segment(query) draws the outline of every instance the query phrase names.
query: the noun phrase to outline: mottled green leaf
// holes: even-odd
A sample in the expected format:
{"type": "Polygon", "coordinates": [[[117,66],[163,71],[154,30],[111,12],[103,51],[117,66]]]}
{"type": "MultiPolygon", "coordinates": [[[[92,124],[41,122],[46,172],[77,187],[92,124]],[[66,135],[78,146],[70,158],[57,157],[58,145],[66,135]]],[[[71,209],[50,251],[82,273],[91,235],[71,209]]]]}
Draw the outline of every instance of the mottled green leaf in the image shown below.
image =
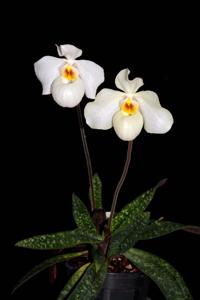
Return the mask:
{"type": "Polygon", "coordinates": [[[85,273],[82,277],[77,285],[70,295],[68,299],[71,300],[95,300],[102,286],[106,276],[107,272],[107,264],[105,261],[97,273],[95,271],[95,267],[94,263],[90,265],[85,273]]]}
{"type": "Polygon", "coordinates": [[[61,262],[66,261],[75,257],[81,256],[88,253],[86,252],[88,251],[82,251],[84,252],[70,253],[64,254],[55,256],[51,258],[47,259],[38,265],[37,265],[33,268],[21,278],[13,290],[13,293],[22,285],[37,274],[48,268],[53,265],[61,262]]]}
{"type": "Polygon", "coordinates": [[[66,299],[66,297],[79,280],[87,268],[90,264],[91,263],[88,263],[82,266],[76,271],[75,272],[70,278],[67,283],[61,291],[57,299],[57,300],[61,300],[66,299]]]}
{"type": "Polygon", "coordinates": [[[138,215],[146,209],[150,203],[153,198],[157,188],[164,184],[166,180],[162,180],[153,188],[152,188],[141,195],[128,204],[115,216],[111,225],[111,230],[114,231],[120,227],[125,226],[132,223],[132,219],[136,216],[138,215]]]}
{"type": "Polygon", "coordinates": [[[167,221],[161,221],[157,220],[149,224],[149,216],[148,212],[144,212],[135,218],[135,219],[132,223],[125,227],[123,227],[115,231],[111,239],[109,254],[109,256],[119,254],[134,246],[137,241],[156,238],[173,232],[184,228],[187,225],[184,225],[167,221]]]}
{"type": "Polygon", "coordinates": [[[124,227],[120,230],[119,229],[115,232],[113,234],[111,238],[109,250],[108,255],[111,256],[115,255],[120,254],[125,251],[134,246],[137,241],[138,241],[148,225],[149,221],[149,214],[148,212],[144,212],[132,219],[132,223],[124,227]]]}
{"type": "Polygon", "coordinates": [[[192,300],[192,297],[182,277],[175,268],[171,266],[168,262],[152,254],[145,251],[133,248],[125,252],[124,255],[139,269],[153,280],[158,286],[167,300],[192,300]]]}
{"type": "Polygon", "coordinates": [[[114,218],[111,226],[111,230],[114,231],[122,227],[124,227],[132,223],[133,218],[138,215],[145,210],[148,205],[153,198],[155,191],[154,189],[151,189],[138,197],[124,207],[114,218]]]}
{"type": "Polygon", "coordinates": [[[93,247],[92,255],[94,263],[95,263],[95,268],[96,272],[100,269],[105,260],[105,258],[100,252],[98,246],[94,246],[96,247],[93,247]]]}
{"type": "Polygon", "coordinates": [[[101,267],[96,274],[95,278],[95,282],[94,280],[92,287],[87,296],[89,297],[85,299],[91,300],[95,300],[100,292],[101,289],[105,280],[107,273],[107,262],[105,261],[102,265],[101,267]]]}
{"type": "MultiPolygon", "coordinates": [[[[93,178],[92,179],[93,188],[94,194],[95,208],[98,209],[103,207],[102,202],[102,183],[98,175],[99,174],[94,174],[93,178]]],[[[92,194],[91,189],[90,187],[89,194],[90,199],[92,198],[92,194]]]]}
{"type": "Polygon", "coordinates": [[[86,296],[88,292],[89,288],[90,290],[93,282],[94,282],[95,276],[95,268],[94,264],[91,264],[87,269],[86,271],[74,289],[70,295],[69,294],[68,300],[78,300],[83,299],[81,300],[87,299],[89,300],[86,296]]]}
{"type": "Polygon", "coordinates": [[[94,234],[80,229],[76,229],[74,230],[48,234],[40,235],[25,239],[20,241],[16,243],[16,246],[21,247],[33,249],[49,250],[56,249],[61,249],[73,247],[81,244],[85,244],[89,243],[94,244],[100,241],[101,239],[100,235],[94,234]]]}
{"type": "Polygon", "coordinates": [[[96,232],[96,228],[95,227],[88,211],[86,207],[82,201],[81,201],[74,193],[72,197],[73,209],[73,216],[77,226],[82,229],[87,230],[91,232],[96,232]]]}
{"type": "Polygon", "coordinates": [[[187,226],[182,224],[166,221],[161,221],[157,220],[148,225],[145,230],[140,237],[141,240],[151,239],[156,238],[161,236],[166,235],[175,231],[183,229],[187,226]]]}

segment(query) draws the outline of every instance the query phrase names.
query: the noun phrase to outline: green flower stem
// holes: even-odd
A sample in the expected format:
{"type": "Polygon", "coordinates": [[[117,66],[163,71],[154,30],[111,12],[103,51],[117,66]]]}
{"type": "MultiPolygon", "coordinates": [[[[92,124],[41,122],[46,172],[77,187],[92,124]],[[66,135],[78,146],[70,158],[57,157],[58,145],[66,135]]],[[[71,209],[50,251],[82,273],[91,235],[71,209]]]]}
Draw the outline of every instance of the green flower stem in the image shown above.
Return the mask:
{"type": "Polygon", "coordinates": [[[88,175],[89,183],[91,190],[91,200],[90,198],[91,206],[91,210],[92,212],[95,208],[94,193],[94,191],[92,182],[92,178],[93,174],[91,160],[89,151],[87,143],[86,135],[85,133],[83,121],[82,117],[81,108],[80,104],[79,103],[76,107],[77,109],[77,113],[79,124],[81,136],[84,152],[86,160],[88,175]]]}
{"type": "Polygon", "coordinates": [[[117,201],[120,190],[123,184],[127,174],[131,159],[132,147],[133,141],[129,141],[128,143],[127,156],[123,171],[123,172],[115,190],[113,198],[111,210],[111,213],[108,223],[109,232],[111,227],[113,217],[114,215],[117,201]]]}

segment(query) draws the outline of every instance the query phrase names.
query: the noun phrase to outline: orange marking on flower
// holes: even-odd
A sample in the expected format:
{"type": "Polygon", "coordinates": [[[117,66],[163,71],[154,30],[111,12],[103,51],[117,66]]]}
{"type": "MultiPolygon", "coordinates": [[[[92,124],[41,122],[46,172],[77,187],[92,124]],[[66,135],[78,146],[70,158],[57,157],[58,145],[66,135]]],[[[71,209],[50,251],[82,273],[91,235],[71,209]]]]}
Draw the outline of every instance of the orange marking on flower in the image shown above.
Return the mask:
{"type": "Polygon", "coordinates": [[[139,106],[139,104],[131,99],[132,98],[126,98],[124,102],[120,105],[120,108],[125,114],[130,115],[135,115],[133,114],[137,113],[139,106]]]}
{"type": "Polygon", "coordinates": [[[66,65],[68,66],[65,66],[62,72],[62,76],[66,78],[67,80],[72,81],[76,80],[78,76],[78,74],[77,73],[71,65],[66,65]]]}

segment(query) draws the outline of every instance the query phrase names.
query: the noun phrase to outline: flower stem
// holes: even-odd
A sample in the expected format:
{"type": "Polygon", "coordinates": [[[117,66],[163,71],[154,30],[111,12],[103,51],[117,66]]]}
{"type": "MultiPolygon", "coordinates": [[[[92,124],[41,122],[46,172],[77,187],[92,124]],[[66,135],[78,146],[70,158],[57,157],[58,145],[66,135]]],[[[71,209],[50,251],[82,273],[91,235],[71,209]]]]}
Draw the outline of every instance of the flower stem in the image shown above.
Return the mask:
{"type": "Polygon", "coordinates": [[[128,143],[127,156],[123,171],[120,179],[115,190],[112,203],[110,218],[109,217],[108,226],[108,227],[110,231],[112,221],[115,211],[116,206],[119,193],[122,186],[126,177],[130,163],[131,159],[131,155],[132,149],[133,141],[129,141],[128,143]]]}
{"type": "Polygon", "coordinates": [[[86,135],[85,133],[83,121],[82,117],[81,108],[80,104],[79,103],[76,107],[77,109],[77,113],[79,124],[81,136],[84,152],[87,166],[87,170],[88,174],[89,183],[91,191],[90,204],[91,202],[91,210],[92,212],[95,208],[94,193],[94,191],[92,182],[92,178],[93,174],[91,160],[89,151],[87,143],[86,135]]]}

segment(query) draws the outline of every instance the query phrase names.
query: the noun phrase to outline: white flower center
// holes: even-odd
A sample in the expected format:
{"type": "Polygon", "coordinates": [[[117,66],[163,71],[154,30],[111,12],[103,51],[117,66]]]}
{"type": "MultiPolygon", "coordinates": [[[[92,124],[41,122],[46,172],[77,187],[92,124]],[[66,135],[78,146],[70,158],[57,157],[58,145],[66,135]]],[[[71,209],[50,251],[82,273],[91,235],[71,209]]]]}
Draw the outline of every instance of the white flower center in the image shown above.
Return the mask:
{"type": "Polygon", "coordinates": [[[62,77],[68,80],[69,81],[73,81],[77,80],[79,74],[77,70],[72,66],[68,64],[66,65],[61,69],[61,73],[62,77]]]}
{"type": "Polygon", "coordinates": [[[139,108],[139,104],[131,98],[129,97],[122,101],[124,102],[121,102],[120,107],[121,111],[126,115],[133,115],[137,113],[139,108]]]}

